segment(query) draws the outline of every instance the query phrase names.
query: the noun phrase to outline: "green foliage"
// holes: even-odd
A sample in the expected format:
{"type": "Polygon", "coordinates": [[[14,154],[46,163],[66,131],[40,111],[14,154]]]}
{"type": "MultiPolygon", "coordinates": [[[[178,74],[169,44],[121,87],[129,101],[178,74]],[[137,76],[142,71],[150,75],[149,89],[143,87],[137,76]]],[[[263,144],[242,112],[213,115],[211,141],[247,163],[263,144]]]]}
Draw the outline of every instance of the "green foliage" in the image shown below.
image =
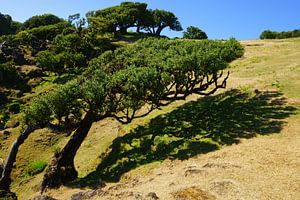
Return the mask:
{"type": "Polygon", "coordinates": [[[35,160],[37,161],[30,162],[25,168],[25,175],[32,176],[33,176],[40,173],[46,168],[47,164],[48,163],[42,160],[35,160]]]}
{"type": "Polygon", "coordinates": [[[42,14],[44,15],[40,15],[34,16],[26,20],[23,24],[21,28],[24,30],[25,29],[30,29],[39,27],[44,26],[56,24],[64,21],[64,20],[52,14],[42,14]]]}
{"type": "Polygon", "coordinates": [[[185,32],[183,32],[183,38],[188,39],[208,39],[208,38],[205,32],[198,28],[193,26],[190,26],[190,28],[189,26],[185,32]]]}
{"type": "Polygon", "coordinates": [[[21,23],[13,21],[10,15],[5,15],[0,13],[0,36],[2,35],[15,34],[18,29],[20,28],[21,24],[21,23]]]}
{"type": "Polygon", "coordinates": [[[137,32],[139,32],[143,29],[149,33],[159,36],[164,28],[168,27],[172,30],[177,31],[181,31],[182,29],[181,25],[174,13],[168,11],[155,9],[155,10],[147,9],[147,4],[143,3],[123,2],[119,6],[115,6],[104,9],[98,10],[87,14],[89,24],[91,29],[95,32],[110,32],[115,35],[119,33],[126,34],[128,28],[136,27],[137,32]]]}
{"type": "MultiPolygon", "coordinates": [[[[152,105],[154,108],[160,105],[162,100],[167,100],[173,95],[172,99],[176,98],[179,94],[184,96],[194,92],[194,88],[208,76],[213,77],[206,84],[210,85],[214,82],[220,71],[228,67],[228,63],[237,58],[242,56],[244,51],[242,47],[236,40],[232,39],[225,41],[201,41],[197,42],[186,40],[174,40],[149,38],[140,41],[135,44],[113,51],[109,51],[103,54],[89,63],[89,68],[83,75],[80,82],[72,81],[34,100],[32,104],[25,110],[25,120],[26,124],[45,124],[57,118],[61,122],[63,118],[67,118],[71,115],[77,115],[83,106],[97,113],[110,113],[115,114],[122,119],[131,120],[142,106],[146,104],[152,105]],[[123,112],[124,116],[118,115],[123,112]],[[176,89],[174,92],[173,87],[174,85],[176,89]]],[[[59,67],[67,64],[72,65],[71,60],[75,60],[65,55],[77,55],[68,53],[71,43],[63,38],[68,38],[72,41],[73,36],[65,37],[61,36],[56,41],[58,44],[58,49],[62,49],[65,43],[66,52],[57,54],[50,51],[41,52],[38,58],[38,64],[43,67],[42,62],[45,68],[52,68],[54,63],[59,67]]],[[[197,86],[201,88],[205,86],[197,86]]]]}
{"type": "Polygon", "coordinates": [[[149,33],[156,35],[160,35],[163,29],[165,29],[167,27],[168,27],[172,30],[177,31],[181,31],[182,29],[181,25],[174,13],[168,11],[155,9],[156,10],[151,10],[151,9],[146,12],[145,11],[145,15],[142,20],[142,28],[148,32],[149,33]]]}
{"type": "Polygon", "coordinates": [[[146,10],[147,6],[148,5],[144,3],[124,2],[119,5],[120,6],[115,6],[100,10],[97,11],[92,13],[89,13],[89,18],[88,16],[89,23],[95,24],[95,21],[102,21],[102,26],[104,31],[115,33],[119,32],[123,34],[126,33],[128,28],[133,27],[139,27],[140,25],[141,20],[146,10]]]}
{"type": "Polygon", "coordinates": [[[31,33],[32,37],[34,37],[40,40],[44,40],[42,41],[48,40],[52,41],[57,35],[62,33],[66,28],[70,27],[70,24],[67,22],[63,21],[55,24],[46,25],[37,27],[27,30],[30,35],[31,33]]]}
{"type": "Polygon", "coordinates": [[[66,52],[77,52],[81,50],[83,41],[83,38],[81,37],[77,34],[71,34],[63,35],[61,34],[56,36],[53,42],[54,47],[54,51],[57,53],[66,52]]]}
{"type": "Polygon", "coordinates": [[[278,33],[268,30],[266,30],[262,32],[260,36],[260,39],[276,39],[276,34],[278,33]]]}
{"type": "Polygon", "coordinates": [[[278,32],[267,30],[263,31],[260,36],[260,39],[282,39],[289,38],[300,37],[300,29],[296,29],[296,30],[284,32],[278,32]]]}
{"type": "Polygon", "coordinates": [[[31,101],[30,106],[24,107],[26,108],[22,111],[23,115],[23,123],[29,126],[43,126],[49,123],[51,116],[52,113],[50,107],[48,103],[47,94],[43,94],[35,98],[31,101]]]}
{"type": "Polygon", "coordinates": [[[72,53],[67,51],[57,54],[56,53],[52,51],[46,50],[47,51],[42,51],[38,53],[37,58],[37,65],[43,69],[49,71],[57,72],[58,73],[62,73],[69,69],[71,71],[77,68],[85,67],[86,63],[86,57],[81,53],[72,53]]]}
{"type": "MultiPolygon", "coordinates": [[[[80,98],[82,94],[79,86],[77,81],[70,81],[64,85],[60,86],[55,90],[47,94],[47,103],[50,109],[53,116],[61,122],[62,118],[65,117],[67,118],[64,120],[68,120],[68,116],[69,118],[72,113],[72,116],[78,119],[78,115],[81,107],[83,106],[79,101],[80,98]]],[[[80,115],[79,118],[80,120],[80,115]]]]}
{"type": "Polygon", "coordinates": [[[89,109],[92,109],[100,113],[104,112],[106,108],[105,105],[104,105],[107,99],[107,92],[108,76],[101,70],[96,70],[91,74],[85,73],[83,77],[84,81],[83,85],[82,86],[82,90],[85,101],[89,104],[89,109]]]}
{"type": "Polygon", "coordinates": [[[63,66],[58,65],[60,64],[58,59],[55,53],[51,51],[47,50],[46,51],[42,51],[38,53],[37,58],[37,66],[42,68],[44,70],[56,72],[59,72],[63,70],[63,66]]]}
{"type": "Polygon", "coordinates": [[[76,80],[70,81],[54,90],[33,99],[30,105],[27,106],[23,111],[23,118],[24,124],[31,126],[43,126],[49,123],[55,119],[59,120],[59,123],[61,123],[64,117],[65,122],[69,124],[69,118],[71,117],[75,120],[79,120],[81,116],[80,111],[84,105],[80,100],[82,96],[81,88],[76,80]]]}
{"type": "Polygon", "coordinates": [[[14,88],[21,84],[23,84],[23,80],[21,76],[18,72],[13,62],[8,62],[6,63],[0,64],[0,81],[1,85],[8,87],[10,87],[14,88]]]}

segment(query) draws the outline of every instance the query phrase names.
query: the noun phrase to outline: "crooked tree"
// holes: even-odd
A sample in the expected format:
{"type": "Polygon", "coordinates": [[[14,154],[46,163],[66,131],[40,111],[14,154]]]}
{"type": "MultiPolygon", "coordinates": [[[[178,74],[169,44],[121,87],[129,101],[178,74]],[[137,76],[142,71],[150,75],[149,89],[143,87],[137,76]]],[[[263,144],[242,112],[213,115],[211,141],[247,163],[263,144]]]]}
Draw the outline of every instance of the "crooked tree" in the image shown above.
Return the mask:
{"type": "MultiPolygon", "coordinates": [[[[229,73],[223,73],[230,62],[242,56],[244,51],[240,43],[233,39],[226,41],[186,41],[148,38],[140,41],[135,44],[113,51],[108,51],[91,61],[88,68],[82,77],[40,97],[24,110],[24,123],[26,127],[42,127],[57,120],[61,123],[77,122],[73,124],[76,128],[68,142],[60,152],[54,155],[44,177],[41,189],[54,188],[69,181],[73,180],[78,176],[74,164],[74,159],[79,148],[89,132],[93,122],[109,117],[113,117],[123,123],[129,123],[135,118],[144,116],[159,107],[180,99],[185,99],[189,94],[211,95],[220,88],[225,88],[229,73]],[[148,107],[144,114],[139,112],[142,107],[148,107]]],[[[14,151],[15,156],[18,151],[14,151]]]]}

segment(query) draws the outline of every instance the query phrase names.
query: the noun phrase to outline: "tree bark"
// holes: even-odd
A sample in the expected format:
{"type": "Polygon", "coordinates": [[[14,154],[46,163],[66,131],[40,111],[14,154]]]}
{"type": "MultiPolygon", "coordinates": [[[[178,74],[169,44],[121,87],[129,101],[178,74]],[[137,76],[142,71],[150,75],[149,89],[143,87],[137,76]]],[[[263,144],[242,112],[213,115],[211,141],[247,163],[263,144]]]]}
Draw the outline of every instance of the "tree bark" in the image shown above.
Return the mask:
{"type": "Polygon", "coordinates": [[[0,190],[2,190],[9,191],[10,189],[11,180],[10,176],[12,171],[14,162],[15,162],[19,147],[20,147],[31,133],[35,130],[36,130],[36,127],[27,127],[19,136],[14,142],[11,147],[7,160],[4,166],[0,180],[0,190]]]}
{"type": "Polygon", "coordinates": [[[156,31],[155,34],[158,36],[160,36],[161,33],[164,28],[166,28],[166,26],[159,26],[156,31]]]}
{"type": "Polygon", "coordinates": [[[79,148],[86,137],[92,125],[96,118],[93,112],[87,112],[87,113],[70,139],[60,153],[56,154],[53,158],[49,165],[45,175],[44,176],[43,181],[41,187],[41,192],[44,192],[48,188],[56,188],[65,183],[70,181],[76,179],[78,174],[75,168],[74,162],[75,156],[79,148]]]}

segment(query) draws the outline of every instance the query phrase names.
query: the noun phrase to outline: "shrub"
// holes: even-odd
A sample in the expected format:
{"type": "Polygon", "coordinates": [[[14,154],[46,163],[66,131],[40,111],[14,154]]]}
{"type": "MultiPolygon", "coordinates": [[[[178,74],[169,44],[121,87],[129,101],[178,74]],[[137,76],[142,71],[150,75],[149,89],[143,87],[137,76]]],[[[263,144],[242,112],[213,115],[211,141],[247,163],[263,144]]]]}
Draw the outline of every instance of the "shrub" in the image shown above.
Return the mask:
{"type": "Polygon", "coordinates": [[[28,32],[34,37],[35,37],[40,40],[48,40],[52,41],[56,36],[64,31],[64,29],[70,26],[70,24],[66,22],[60,22],[60,23],[44,26],[36,27],[38,28],[29,29],[28,32]]]}
{"type": "Polygon", "coordinates": [[[11,86],[16,85],[23,80],[21,76],[16,69],[13,62],[6,62],[8,63],[0,64],[0,81],[1,85],[7,86],[11,86]]]}

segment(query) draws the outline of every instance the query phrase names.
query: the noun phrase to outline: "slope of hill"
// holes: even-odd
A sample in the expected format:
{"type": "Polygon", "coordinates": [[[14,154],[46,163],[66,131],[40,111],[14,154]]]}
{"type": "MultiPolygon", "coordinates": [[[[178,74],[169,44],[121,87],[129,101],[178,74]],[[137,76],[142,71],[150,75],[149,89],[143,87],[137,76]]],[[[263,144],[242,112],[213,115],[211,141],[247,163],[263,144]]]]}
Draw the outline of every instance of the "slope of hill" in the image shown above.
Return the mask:
{"type": "MultiPolygon", "coordinates": [[[[46,194],[57,199],[91,199],[158,199],[220,199],[300,199],[300,193],[300,147],[300,115],[299,111],[300,105],[300,39],[291,39],[287,40],[241,41],[247,50],[244,57],[232,63],[231,72],[226,91],[221,91],[213,97],[199,98],[195,96],[189,97],[189,103],[182,101],[177,102],[144,118],[135,120],[132,124],[124,126],[111,119],[104,120],[94,124],[86,140],[80,149],[76,161],[76,166],[79,170],[81,179],[57,190],[49,190],[46,194]],[[158,132],[158,145],[154,148],[161,148],[161,155],[153,155],[153,159],[143,159],[143,155],[151,154],[153,149],[137,149],[143,143],[140,133],[158,132]],[[211,136],[212,141],[205,141],[199,144],[187,139],[189,133],[198,132],[211,136]],[[98,175],[100,170],[104,175],[107,170],[112,176],[102,185],[98,175]],[[99,166],[100,159],[107,159],[106,166],[99,166]],[[169,132],[179,134],[171,139],[169,132]],[[118,147],[125,149],[121,153],[118,147]],[[176,149],[176,144],[182,147],[176,149]]],[[[34,176],[20,176],[30,161],[35,160],[47,160],[55,149],[63,145],[67,138],[62,135],[44,129],[34,133],[22,146],[14,174],[16,178],[12,188],[22,200],[37,195],[42,174],[34,176]]],[[[14,134],[1,144],[5,156],[14,135],[14,134]]]]}

